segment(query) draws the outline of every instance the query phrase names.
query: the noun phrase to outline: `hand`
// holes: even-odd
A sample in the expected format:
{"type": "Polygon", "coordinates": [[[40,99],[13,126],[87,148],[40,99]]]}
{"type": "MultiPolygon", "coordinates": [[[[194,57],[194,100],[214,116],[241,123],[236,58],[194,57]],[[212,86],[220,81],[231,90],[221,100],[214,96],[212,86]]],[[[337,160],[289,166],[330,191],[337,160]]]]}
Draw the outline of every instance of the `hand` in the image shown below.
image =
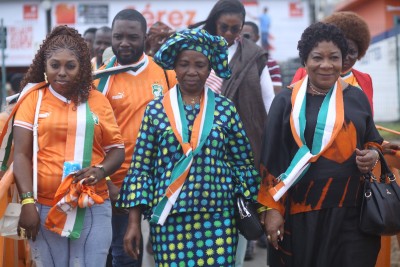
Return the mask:
{"type": "Polygon", "coordinates": [[[393,155],[397,153],[396,152],[400,151],[400,145],[394,143],[388,142],[384,142],[384,144],[382,144],[382,153],[385,154],[393,155]]]}
{"type": "Polygon", "coordinates": [[[139,259],[140,252],[141,230],[141,213],[139,207],[134,207],[129,210],[129,220],[127,229],[125,234],[123,244],[124,242],[124,249],[126,253],[135,259],[139,259]]]}
{"type": "Polygon", "coordinates": [[[26,204],[22,206],[17,231],[20,236],[23,230],[21,229],[24,229],[25,235],[27,239],[32,239],[34,242],[39,231],[40,223],[40,218],[37,210],[35,204],[31,203],[30,204],[26,204]]]}
{"type": "Polygon", "coordinates": [[[283,240],[284,228],[284,219],[282,215],[280,214],[278,210],[274,209],[271,209],[265,212],[265,216],[262,216],[264,220],[264,223],[262,223],[264,227],[264,231],[266,232],[267,236],[267,240],[272,244],[275,249],[278,249],[278,239],[282,241],[283,240]]]}
{"type": "Polygon", "coordinates": [[[109,192],[109,196],[112,203],[115,204],[117,202],[119,194],[120,189],[111,181],[107,181],[107,184],[109,192]]]}
{"type": "Polygon", "coordinates": [[[104,177],[101,177],[105,174],[103,172],[100,168],[92,167],[87,167],[77,172],[74,177],[74,183],[76,183],[84,179],[83,184],[90,186],[94,186],[95,185],[104,177]]]}
{"type": "Polygon", "coordinates": [[[370,171],[374,168],[375,164],[379,158],[379,153],[375,150],[366,149],[362,150],[356,149],[356,162],[357,166],[361,173],[367,173],[370,171]]]}

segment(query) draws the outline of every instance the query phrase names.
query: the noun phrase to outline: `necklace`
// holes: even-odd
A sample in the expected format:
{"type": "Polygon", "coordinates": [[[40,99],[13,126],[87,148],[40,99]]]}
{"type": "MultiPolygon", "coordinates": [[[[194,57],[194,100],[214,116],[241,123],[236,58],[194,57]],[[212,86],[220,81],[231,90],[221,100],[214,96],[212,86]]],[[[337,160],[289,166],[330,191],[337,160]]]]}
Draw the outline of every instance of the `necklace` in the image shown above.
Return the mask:
{"type": "Polygon", "coordinates": [[[326,96],[328,92],[326,92],[324,93],[319,91],[315,89],[311,83],[312,82],[307,83],[309,84],[309,87],[313,94],[313,95],[316,94],[314,95],[326,96]]]}
{"type": "Polygon", "coordinates": [[[199,96],[191,97],[184,97],[189,99],[187,100],[185,99],[184,101],[185,103],[193,106],[199,103],[200,103],[201,99],[202,96],[200,94],[199,96]]]}

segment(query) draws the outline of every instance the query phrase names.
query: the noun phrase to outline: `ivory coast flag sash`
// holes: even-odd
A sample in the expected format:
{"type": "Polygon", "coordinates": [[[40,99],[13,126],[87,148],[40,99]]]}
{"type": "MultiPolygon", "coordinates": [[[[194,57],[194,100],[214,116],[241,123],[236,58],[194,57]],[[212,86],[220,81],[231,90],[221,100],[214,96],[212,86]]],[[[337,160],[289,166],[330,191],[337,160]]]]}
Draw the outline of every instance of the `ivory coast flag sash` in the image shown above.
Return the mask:
{"type": "Polygon", "coordinates": [[[148,57],[144,54],[140,61],[139,62],[129,65],[118,65],[116,62],[116,58],[114,55],[110,60],[110,61],[104,69],[95,71],[93,74],[94,78],[92,79],[100,79],[99,83],[96,89],[104,94],[102,95],[106,95],[108,90],[111,86],[113,82],[114,76],[116,74],[126,72],[131,70],[135,72],[141,68],[143,66],[148,64],[148,57]]]}
{"type": "Polygon", "coordinates": [[[178,84],[165,94],[162,102],[167,116],[169,120],[175,136],[182,146],[183,154],[173,168],[171,175],[170,182],[165,194],[155,208],[151,218],[150,222],[163,225],[177,199],[191,167],[193,161],[193,157],[200,152],[211,131],[214,119],[215,99],[215,94],[205,86],[203,96],[200,102],[200,111],[195,119],[192,132],[189,141],[189,128],[184,109],[182,97],[179,88],[178,84]]]}
{"type": "Polygon", "coordinates": [[[39,83],[30,83],[25,86],[19,95],[18,101],[13,108],[1,132],[0,137],[0,154],[1,170],[6,172],[7,168],[7,164],[10,159],[10,155],[13,141],[13,123],[15,114],[23,100],[32,92],[39,89],[46,87],[48,85],[44,82],[39,83]]]}
{"type": "Polygon", "coordinates": [[[97,203],[102,203],[94,192],[94,189],[81,183],[74,184],[72,175],[75,171],[91,166],[93,141],[94,137],[94,121],[93,116],[90,110],[88,102],[80,104],[75,108],[72,102],[69,106],[68,115],[68,124],[65,154],[65,158],[62,181],[56,193],[55,197],[56,205],[51,208],[46,219],[45,225],[49,230],[68,238],[75,239],[79,238],[83,225],[85,214],[85,208],[97,203]]]}
{"type": "Polygon", "coordinates": [[[324,99],[318,114],[317,121],[313,138],[313,144],[311,150],[306,144],[304,134],[306,123],[306,94],[308,82],[308,75],[295,84],[293,89],[291,101],[292,103],[292,110],[290,118],[291,131],[296,142],[299,148],[286,171],[278,177],[279,183],[275,186],[269,189],[269,193],[271,194],[275,201],[279,200],[287,190],[304,176],[308,169],[311,162],[315,162],[324,151],[330,146],[342,127],[344,120],[343,94],[341,82],[338,80],[332,88],[328,92],[324,99]]]}

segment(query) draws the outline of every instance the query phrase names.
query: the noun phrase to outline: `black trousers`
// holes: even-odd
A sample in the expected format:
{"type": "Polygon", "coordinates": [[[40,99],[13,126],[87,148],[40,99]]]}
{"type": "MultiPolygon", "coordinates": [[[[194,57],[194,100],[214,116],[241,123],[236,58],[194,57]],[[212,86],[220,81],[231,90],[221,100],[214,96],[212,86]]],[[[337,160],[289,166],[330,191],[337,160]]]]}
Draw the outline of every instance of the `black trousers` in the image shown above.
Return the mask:
{"type": "Polygon", "coordinates": [[[270,245],[268,254],[270,267],[283,267],[281,266],[297,267],[374,267],[380,248],[380,236],[373,236],[362,233],[359,229],[360,207],[351,207],[349,208],[335,208],[289,215],[285,222],[285,232],[283,241],[279,243],[279,248],[277,251],[270,245]]]}

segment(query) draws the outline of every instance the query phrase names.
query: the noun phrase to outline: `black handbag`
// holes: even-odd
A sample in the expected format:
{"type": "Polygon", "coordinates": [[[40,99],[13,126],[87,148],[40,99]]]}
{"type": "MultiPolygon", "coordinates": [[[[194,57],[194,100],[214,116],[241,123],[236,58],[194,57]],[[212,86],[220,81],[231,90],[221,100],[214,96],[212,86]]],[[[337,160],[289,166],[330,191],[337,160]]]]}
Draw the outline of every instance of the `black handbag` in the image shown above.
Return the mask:
{"type": "Polygon", "coordinates": [[[256,208],[256,203],[251,202],[245,199],[242,195],[238,194],[236,197],[235,214],[237,227],[240,233],[248,240],[255,240],[259,238],[264,232],[262,226],[260,222],[256,208]]]}
{"type": "Polygon", "coordinates": [[[371,172],[364,174],[365,181],[364,188],[364,192],[361,209],[360,220],[360,230],[366,233],[376,235],[393,235],[400,232],[400,186],[395,182],[396,178],[389,168],[384,158],[383,154],[379,151],[379,155],[381,164],[381,175],[378,180],[371,172]]]}

